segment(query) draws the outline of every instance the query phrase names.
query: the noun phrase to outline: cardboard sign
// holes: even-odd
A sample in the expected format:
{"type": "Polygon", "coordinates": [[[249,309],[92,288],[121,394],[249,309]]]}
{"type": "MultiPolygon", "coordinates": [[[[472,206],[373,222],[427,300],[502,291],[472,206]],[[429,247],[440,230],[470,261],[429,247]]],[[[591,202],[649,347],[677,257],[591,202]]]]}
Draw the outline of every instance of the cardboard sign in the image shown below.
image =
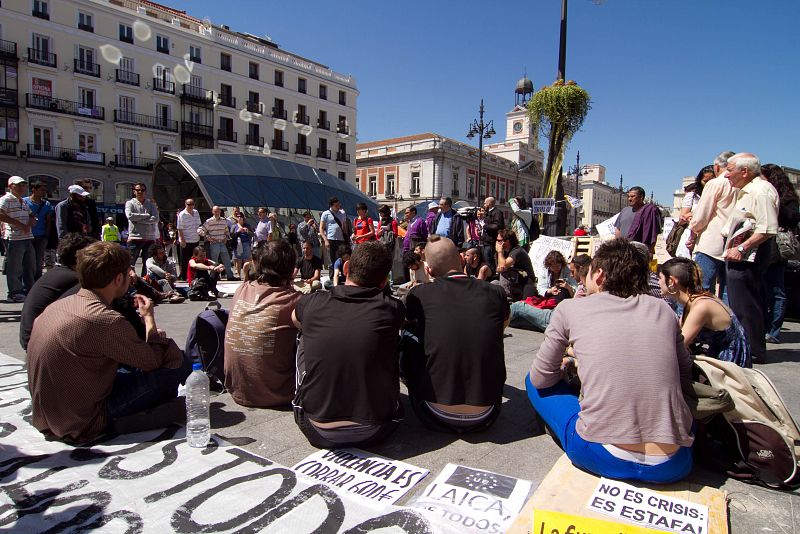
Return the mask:
{"type": "Polygon", "coordinates": [[[293,470],[307,477],[330,486],[338,492],[345,493],[365,502],[382,507],[395,502],[408,492],[429,473],[429,471],[403,462],[389,459],[356,449],[335,449],[319,451],[307,457],[294,466],[293,470]]]}
{"type": "Polygon", "coordinates": [[[707,506],[668,496],[617,481],[601,478],[586,507],[591,510],[629,522],[648,527],[675,532],[695,534],[707,534],[709,510],[707,506]]]}
{"type": "Polygon", "coordinates": [[[532,205],[531,203],[532,208],[531,209],[533,214],[538,214],[542,213],[549,214],[554,214],[556,202],[554,198],[531,198],[532,205]]]}
{"type": "Polygon", "coordinates": [[[614,225],[619,215],[619,213],[612,217],[596,225],[595,227],[598,233],[599,237],[603,240],[613,239],[615,236],[615,231],[616,229],[614,225]]]}
{"type": "Polygon", "coordinates": [[[528,253],[532,265],[537,273],[543,268],[544,259],[549,252],[553,250],[557,250],[569,261],[572,253],[573,245],[573,241],[546,236],[540,236],[538,239],[532,242],[528,253]]]}
{"type": "Polygon", "coordinates": [[[531,482],[504,475],[453,464],[448,464],[420,496],[407,505],[420,510],[433,521],[443,522],[461,532],[501,533],[505,531],[520,511],[531,488],[531,482]]]}
{"type": "Polygon", "coordinates": [[[534,510],[532,534],[581,534],[585,533],[598,534],[658,534],[662,532],[634,525],[624,524],[545,510],[534,510]]]}

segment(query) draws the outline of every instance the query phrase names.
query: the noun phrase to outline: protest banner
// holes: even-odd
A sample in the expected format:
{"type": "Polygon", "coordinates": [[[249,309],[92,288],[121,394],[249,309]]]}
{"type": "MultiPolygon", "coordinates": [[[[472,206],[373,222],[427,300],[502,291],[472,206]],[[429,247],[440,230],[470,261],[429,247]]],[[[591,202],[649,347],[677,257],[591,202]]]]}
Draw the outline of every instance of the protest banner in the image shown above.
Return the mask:
{"type": "Polygon", "coordinates": [[[614,238],[616,229],[614,225],[619,215],[619,213],[612,217],[594,226],[596,229],[600,238],[605,241],[614,238]]]}
{"type": "Polygon", "coordinates": [[[556,202],[554,198],[531,198],[531,209],[533,214],[554,214],[556,202]]]}
{"type": "Polygon", "coordinates": [[[664,532],[629,524],[624,524],[546,510],[534,510],[531,534],[538,534],[657,534],[664,532]]]}
{"type": "Polygon", "coordinates": [[[332,450],[321,450],[307,457],[295,465],[292,469],[306,477],[343,491],[370,504],[381,506],[395,502],[408,492],[429,473],[429,471],[403,462],[389,459],[356,449],[336,449],[332,450]]]}
{"type": "Polygon", "coordinates": [[[443,522],[460,532],[500,533],[505,531],[520,511],[531,488],[531,482],[504,475],[453,464],[448,464],[424,491],[422,495],[410,502],[408,506],[419,510],[433,521],[443,522]]]}
{"type": "Polygon", "coordinates": [[[601,478],[587,505],[588,509],[629,522],[643,526],[673,532],[696,534],[708,534],[709,507],[703,505],[665,495],[617,481],[601,478]]]}
{"type": "Polygon", "coordinates": [[[533,267],[537,272],[543,268],[543,262],[546,255],[553,250],[557,250],[569,261],[571,257],[573,247],[573,243],[571,239],[562,239],[546,236],[540,236],[538,239],[532,242],[528,253],[533,267]]]}

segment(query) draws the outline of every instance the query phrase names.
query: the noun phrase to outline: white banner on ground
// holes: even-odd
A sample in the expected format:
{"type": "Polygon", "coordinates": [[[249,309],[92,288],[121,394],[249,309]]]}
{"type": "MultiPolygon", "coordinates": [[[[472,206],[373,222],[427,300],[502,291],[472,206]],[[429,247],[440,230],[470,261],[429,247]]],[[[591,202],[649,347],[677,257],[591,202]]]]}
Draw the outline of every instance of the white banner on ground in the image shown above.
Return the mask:
{"type": "Polygon", "coordinates": [[[229,438],[224,441],[215,436],[211,444],[203,449],[188,448],[183,427],[173,425],[165,429],[114,437],[81,447],[72,447],[56,441],[48,441],[30,424],[31,402],[27,389],[27,374],[23,363],[0,354],[0,530],[12,532],[44,532],[85,531],[154,533],[235,532],[369,532],[377,530],[430,533],[444,532],[445,528],[424,517],[420,511],[388,505],[383,511],[367,506],[338,489],[316,482],[312,483],[292,470],[233,445],[229,441],[249,444],[256,440],[244,437],[229,438]]]}
{"type": "Polygon", "coordinates": [[[535,214],[545,213],[546,214],[554,214],[556,202],[554,198],[531,198],[532,213],[535,214]]]}
{"type": "Polygon", "coordinates": [[[538,239],[532,242],[528,253],[531,260],[532,265],[537,272],[543,267],[543,262],[545,257],[550,251],[555,250],[559,251],[569,262],[573,247],[573,241],[546,236],[540,236],[538,239]]]}
{"type": "Polygon", "coordinates": [[[433,520],[446,522],[460,532],[501,533],[512,523],[523,506],[532,486],[531,482],[491,472],[453,464],[448,464],[443,470],[431,483],[421,495],[409,503],[410,507],[418,509],[433,520]]]}
{"type": "Polygon", "coordinates": [[[605,241],[606,240],[613,239],[615,236],[615,225],[616,221],[619,216],[619,213],[612,217],[600,223],[598,223],[595,227],[597,231],[600,238],[605,241]]]}
{"type": "Polygon", "coordinates": [[[707,506],[672,497],[617,481],[601,478],[592,496],[587,504],[587,508],[600,513],[643,526],[675,532],[698,534],[708,534],[708,519],[709,511],[707,506]]]}
{"type": "Polygon", "coordinates": [[[389,459],[356,449],[337,449],[333,450],[321,450],[305,458],[294,466],[293,470],[317,482],[321,482],[370,504],[382,507],[395,502],[403,496],[427,475],[430,471],[399,461],[389,459]]]}

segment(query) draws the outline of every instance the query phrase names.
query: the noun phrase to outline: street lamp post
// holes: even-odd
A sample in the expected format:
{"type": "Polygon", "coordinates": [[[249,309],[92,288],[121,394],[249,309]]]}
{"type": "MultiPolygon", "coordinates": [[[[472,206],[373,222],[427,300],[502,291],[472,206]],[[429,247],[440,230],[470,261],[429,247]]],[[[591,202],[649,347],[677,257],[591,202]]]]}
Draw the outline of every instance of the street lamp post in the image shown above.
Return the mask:
{"type": "MultiPolygon", "coordinates": [[[[576,164],[572,171],[575,177],[575,198],[581,200],[580,191],[580,182],[579,182],[581,174],[580,157],[580,153],[578,150],[576,160],[576,164]]],[[[579,208],[575,207],[574,226],[576,229],[578,225],[579,208]]],[[[587,170],[585,174],[589,174],[587,170]]]]}
{"type": "MultiPolygon", "coordinates": [[[[477,186],[480,190],[481,185],[482,165],[483,139],[490,139],[496,132],[493,127],[493,121],[490,120],[488,123],[484,123],[484,105],[482,98],[479,110],[479,120],[474,119],[470,125],[468,133],[466,137],[471,139],[476,135],[478,135],[479,141],[479,156],[478,167],[477,186]]],[[[477,199],[481,200],[481,195],[479,194],[477,199]]]]}

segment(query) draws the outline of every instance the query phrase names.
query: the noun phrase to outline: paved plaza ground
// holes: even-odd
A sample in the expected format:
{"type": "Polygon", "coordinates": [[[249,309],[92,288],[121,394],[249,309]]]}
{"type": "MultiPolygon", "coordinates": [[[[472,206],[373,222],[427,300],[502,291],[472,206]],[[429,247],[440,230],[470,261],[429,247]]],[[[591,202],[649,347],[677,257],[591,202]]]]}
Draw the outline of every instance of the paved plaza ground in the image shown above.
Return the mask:
{"type": "MultiPolygon", "coordinates": [[[[509,328],[506,333],[505,346],[508,379],[504,390],[504,406],[498,421],[489,431],[462,438],[428,431],[421,426],[412,413],[404,393],[406,420],[391,438],[372,452],[429,469],[434,476],[448,463],[456,463],[506,474],[534,481],[534,488],[563,453],[537,425],[525,392],[524,377],[544,335],[539,333],[509,328]]],[[[244,408],[235,404],[227,393],[212,398],[212,426],[215,433],[226,438],[247,438],[240,447],[286,466],[291,466],[314,451],[297,428],[290,410],[256,409],[244,408]]],[[[731,480],[701,468],[695,468],[690,480],[729,491],[731,531],[739,533],[773,532],[784,533],[800,531],[800,500],[797,493],[772,491],[731,480]]],[[[782,345],[769,345],[768,363],[756,366],[773,380],[793,414],[800,415],[800,324],[786,322],[782,345]]],[[[156,308],[156,323],[182,346],[192,319],[203,309],[204,303],[188,302],[175,305],[162,304],[156,308]]],[[[18,315],[23,305],[0,302],[0,352],[23,361],[26,357],[18,342],[18,315]]],[[[425,487],[423,482],[398,504],[413,497],[425,487]]],[[[0,295],[6,296],[5,277],[1,277],[0,295]]],[[[619,336],[634,336],[620,324],[619,336]]],[[[223,299],[222,304],[227,306],[231,299],[223,299]]]]}

